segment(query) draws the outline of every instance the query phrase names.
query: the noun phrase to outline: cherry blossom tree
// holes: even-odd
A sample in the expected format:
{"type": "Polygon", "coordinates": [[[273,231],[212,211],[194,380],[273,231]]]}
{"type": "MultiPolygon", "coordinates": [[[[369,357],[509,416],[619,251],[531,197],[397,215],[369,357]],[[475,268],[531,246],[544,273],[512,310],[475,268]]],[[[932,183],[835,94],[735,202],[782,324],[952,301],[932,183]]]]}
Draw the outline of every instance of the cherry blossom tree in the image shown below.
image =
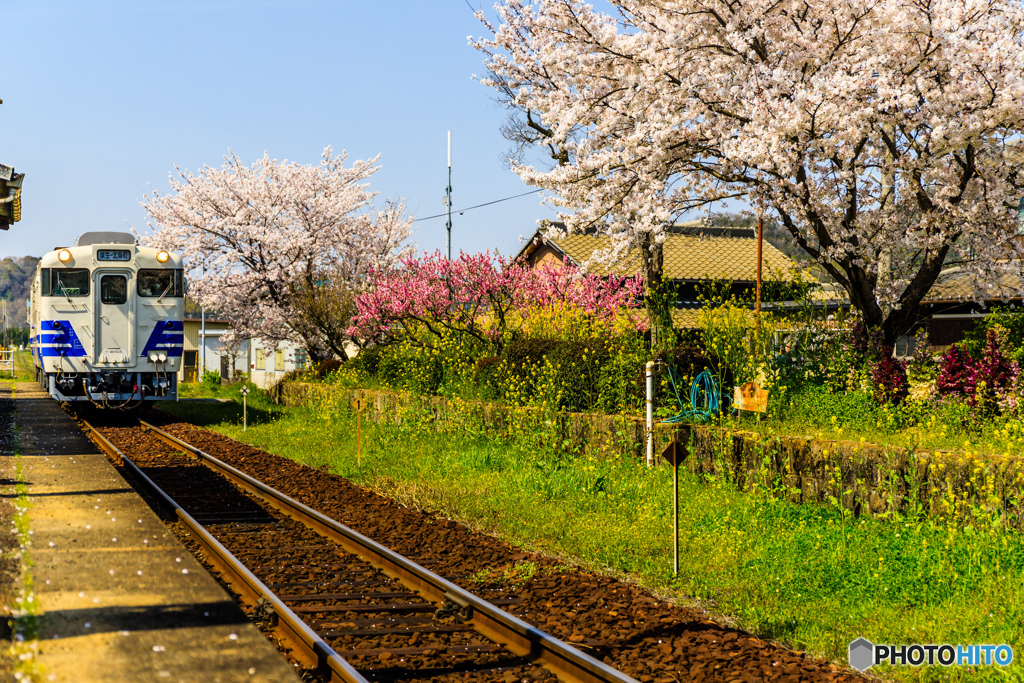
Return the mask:
{"type": "Polygon", "coordinates": [[[411,233],[411,223],[400,202],[390,202],[378,209],[366,181],[379,169],[376,158],[345,165],[347,154],[335,156],[327,146],[319,164],[305,165],[264,157],[249,167],[231,152],[220,169],[206,166],[197,174],[179,170],[169,193],[146,195],[141,202],[149,214],[151,234],[142,238],[145,244],[179,252],[194,270],[189,294],[202,305],[219,310],[230,319],[237,337],[260,337],[270,350],[286,339],[305,346],[314,362],[335,355],[342,356],[349,315],[336,293],[361,289],[370,270],[390,266],[408,252],[401,246],[411,233]]]}
{"type": "Polygon", "coordinates": [[[1012,0],[679,0],[668,4],[639,0],[608,0],[609,15],[579,0],[505,0],[496,7],[501,21],[487,24],[491,36],[470,42],[486,55],[487,83],[513,113],[504,131],[517,145],[511,156],[513,168],[528,183],[551,190],[568,232],[596,227],[612,236],[614,246],[601,257],[612,261],[637,244],[648,249],[664,239],[665,228],[693,209],[730,199],[745,198],[755,210],[775,217],[844,289],[869,326],[881,329],[888,345],[914,324],[918,305],[944,268],[957,267],[971,272],[976,296],[991,295],[993,283],[1008,273],[1020,276],[1022,249],[1012,238],[1018,227],[1017,209],[1024,183],[1012,145],[1020,138],[1024,113],[1024,8],[1012,0]],[[547,156],[543,164],[531,150],[547,156]]]}
{"type": "MultiPolygon", "coordinates": [[[[421,257],[407,257],[398,266],[373,271],[370,287],[355,300],[358,312],[348,333],[361,340],[384,342],[394,340],[418,324],[434,339],[449,333],[465,334],[481,342],[494,345],[500,353],[512,311],[523,311],[535,306],[566,304],[603,319],[610,319],[637,300],[642,290],[641,278],[602,277],[583,273],[571,266],[534,269],[489,253],[460,255],[451,261],[437,252],[421,257]]],[[[638,328],[645,328],[645,320],[636,320],[638,328]]]]}

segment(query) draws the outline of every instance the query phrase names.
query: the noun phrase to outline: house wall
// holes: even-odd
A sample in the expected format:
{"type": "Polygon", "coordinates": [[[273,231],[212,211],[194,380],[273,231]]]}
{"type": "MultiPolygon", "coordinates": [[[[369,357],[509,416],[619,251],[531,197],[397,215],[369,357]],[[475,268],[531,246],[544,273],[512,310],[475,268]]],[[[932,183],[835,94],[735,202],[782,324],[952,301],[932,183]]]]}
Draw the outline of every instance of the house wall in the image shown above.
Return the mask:
{"type": "MultiPolygon", "coordinates": [[[[992,307],[1006,305],[1001,301],[988,301],[986,307],[974,302],[952,303],[923,303],[920,308],[924,323],[928,331],[928,345],[932,352],[943,352],[951,345],[959,342],[992,311],[992,307]]],[[[1009,301],[1011,308],[1019,309],[1022,304],[1020,298],[1009,301]]]]}
{"type": "Polygon", "coordinates": [[[221,348],[220,337],[229,331],[229,326],[227,322],[206,320],[204,336],[202,320],[186,319],[184,323],[184,356],[179,376],[179,382],[194,382],[200,380],[204,370],[220,372],[221,376],[226,379],[243,374],[248,370],[248,342],[243,342],[233,363],[229,355],[221,348]],[[205,348],[205,367],[204,364],[204,346],[205,348]]]}
{"type": "Polygon", "coordinates": [[[267,389],[278,383],[286,373],[307,367],[308,361],[304,350],[295,344],[288,342],[284,342],[278,345],[277,349],[267,354],[267,350],[270,345],[258,339],[252,339],[248,359],[248,365],[251,381],[261,388],[267,389]]]}
{"type": "Polygon", "coordinates": [[[545,266],[552,267],[561,267],[564,261],[562,255],[554,249],[544,243],[529,257],[528,262],[532,268],[540,268],[545,266]]]}

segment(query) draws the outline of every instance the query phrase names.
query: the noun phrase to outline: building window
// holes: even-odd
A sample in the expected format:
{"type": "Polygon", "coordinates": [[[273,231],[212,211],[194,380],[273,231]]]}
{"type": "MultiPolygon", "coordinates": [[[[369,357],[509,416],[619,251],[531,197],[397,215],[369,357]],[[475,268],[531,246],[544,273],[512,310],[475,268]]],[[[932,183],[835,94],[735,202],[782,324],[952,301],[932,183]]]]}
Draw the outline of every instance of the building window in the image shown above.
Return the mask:
{"type": "Polygon", "coordinates": [[[266,356],[263,349],[259,348],[255,348],[255,370],[265,370],[266,360],[266,356]]]}
{"type": "Polygon", "coordinates": [[[275,371],[284,371],[285,367],[284,349],[275,349],[275,371]]]}

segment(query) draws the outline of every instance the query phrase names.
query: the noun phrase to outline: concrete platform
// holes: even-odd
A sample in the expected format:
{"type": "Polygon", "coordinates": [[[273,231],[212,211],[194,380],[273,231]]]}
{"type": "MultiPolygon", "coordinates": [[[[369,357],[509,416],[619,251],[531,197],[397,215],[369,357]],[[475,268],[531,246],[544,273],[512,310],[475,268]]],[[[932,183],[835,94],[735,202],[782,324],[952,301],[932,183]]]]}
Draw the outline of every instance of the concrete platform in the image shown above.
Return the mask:
{"type": "MultiPolygon", "coordinates": [[[[291,666],[249,620],[220,586],[191,555],[60,407],[34,384],[17,383],[13,392],[19,441],[16,453],[2,453],[3,469],[9,483],[17,462],[21,468],[21,480],[28,487],[31,537],[29,572],[42,617],[37,664],[42,680],[80,683],[89,681],[274,682],[300,681],[291,666]]],[[[0,398],[11,398],[11,384],[0,385],[0,398]]]]}

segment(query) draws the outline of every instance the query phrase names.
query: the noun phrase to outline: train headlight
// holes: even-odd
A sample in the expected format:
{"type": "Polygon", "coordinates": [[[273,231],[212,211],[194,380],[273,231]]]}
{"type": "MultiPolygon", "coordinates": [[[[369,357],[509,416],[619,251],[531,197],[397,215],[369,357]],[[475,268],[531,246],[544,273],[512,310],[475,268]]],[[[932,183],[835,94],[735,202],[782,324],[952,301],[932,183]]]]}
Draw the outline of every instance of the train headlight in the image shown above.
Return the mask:
{"type": "Polygon", "coordinates": [[[157,261],[161,263],[166,263],[169,259],[170,254],[166,250],[162,250],[158,252],[156,257],[157,261]]]}
{"type": "Polygon", "coordinates": [[[162,352],[160,352],[158,357],[160,362],[165,362],[167,359],[167,354],[162,352]]]}
{"type": "Polygon", "coordinates": [[[71,252],[67,249],[62,249],[58,251],[58,258],[62,263],[66,263],[70,261],[72,257],[71,252]]]}
{"type": "Polygon", "coordinates": [[[152,351],[149,355],[149,361],[154,363],[158,361],[159,357],[157,353],[152,351]]]}

